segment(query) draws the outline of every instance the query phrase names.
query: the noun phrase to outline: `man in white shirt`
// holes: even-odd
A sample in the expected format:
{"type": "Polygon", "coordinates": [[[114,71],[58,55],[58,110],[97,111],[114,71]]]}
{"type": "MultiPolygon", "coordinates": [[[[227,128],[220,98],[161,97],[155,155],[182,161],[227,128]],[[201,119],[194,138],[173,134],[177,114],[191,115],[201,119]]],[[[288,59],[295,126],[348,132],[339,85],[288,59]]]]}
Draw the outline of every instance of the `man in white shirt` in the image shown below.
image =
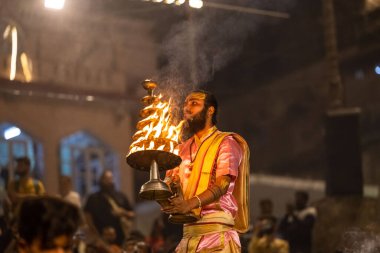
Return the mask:
{"type": "Polygon", "coordinates": [[[60,177],[59,186],[59,191],[62,198],[67,201],[75,205],[79,208],[81,207],[81,201],[80,196],[77,192],[73,191],[72,186],[72,182],[71,177],[63,175],[60,177]]]}

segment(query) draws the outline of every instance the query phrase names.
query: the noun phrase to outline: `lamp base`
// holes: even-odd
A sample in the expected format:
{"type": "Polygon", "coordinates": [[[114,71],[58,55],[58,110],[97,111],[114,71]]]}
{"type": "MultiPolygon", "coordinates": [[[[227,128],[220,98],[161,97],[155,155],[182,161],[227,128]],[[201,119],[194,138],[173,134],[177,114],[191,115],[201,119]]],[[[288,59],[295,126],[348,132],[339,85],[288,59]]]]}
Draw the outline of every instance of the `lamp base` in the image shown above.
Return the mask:
{"type": "Polygon", "coordinates": [[[150,169],[151,163],[154,159],[157,162],[158,168],[161,171],[172,169],[180,165],[182,160],[179,156],[169,152],[160,150],[144,150],[142,151],[138,151],[130,154],[126,157],[126,161],[129,165],[135,169],[147,171],[151,170],[150,169]]]}

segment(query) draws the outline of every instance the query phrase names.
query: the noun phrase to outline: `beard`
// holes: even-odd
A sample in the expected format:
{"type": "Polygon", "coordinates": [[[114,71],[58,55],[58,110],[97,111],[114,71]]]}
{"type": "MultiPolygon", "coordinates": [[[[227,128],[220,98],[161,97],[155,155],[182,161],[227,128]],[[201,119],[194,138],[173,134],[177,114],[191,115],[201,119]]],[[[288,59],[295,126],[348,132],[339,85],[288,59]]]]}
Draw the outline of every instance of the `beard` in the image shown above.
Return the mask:
{"type": "Polygon", "coordinates": [[[182,140],[186,140],[188,139],[196,133],[201,130],[205,128],[206,124],[206,120],[207,108],[205,107],[201,110],[203,111],[198,112],[193,118],[189,119],[187,119],[182,132],[182,140]]]}
{"type": "Polygon", "coordinates": [[[112,195],[115,192],[115,188],[114,184],[100,184],[100,190],[105,193],[112,195]]]}

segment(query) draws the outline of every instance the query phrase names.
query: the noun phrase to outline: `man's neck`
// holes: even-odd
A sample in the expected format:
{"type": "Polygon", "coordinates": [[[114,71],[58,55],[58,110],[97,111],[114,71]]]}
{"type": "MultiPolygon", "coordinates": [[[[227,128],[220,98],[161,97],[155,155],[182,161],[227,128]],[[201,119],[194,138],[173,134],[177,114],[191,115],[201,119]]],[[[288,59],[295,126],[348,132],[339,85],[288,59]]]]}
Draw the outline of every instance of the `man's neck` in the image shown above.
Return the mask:
{"type": "Polygon", "coordinates": [[[208,132],[210,128],[214,127],[214,125],[210,124],[206,124],[206,126],[201,130],[197,132],[196,131],[196,136],[200,139],[208,132]]]}
{"type": "Polygon", "coordinates": [[[19,179],[21,181],[27,181],[30,179],[28,178],[32,178],[28,175],[23,175],[25,176],[20,176],[19,179]]]}

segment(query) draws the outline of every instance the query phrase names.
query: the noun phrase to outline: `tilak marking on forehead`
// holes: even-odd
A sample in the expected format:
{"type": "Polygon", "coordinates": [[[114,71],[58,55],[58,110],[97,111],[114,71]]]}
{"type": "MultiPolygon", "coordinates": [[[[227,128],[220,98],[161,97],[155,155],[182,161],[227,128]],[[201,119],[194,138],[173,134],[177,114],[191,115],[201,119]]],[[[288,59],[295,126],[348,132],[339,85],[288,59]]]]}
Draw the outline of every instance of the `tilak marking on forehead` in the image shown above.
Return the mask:
{"type": "Polygon", "coordinates": [[[204,100],[206,99],[206,94],[199,92],[193,92],[191,93],[187,96],[186,101],[193,99],[204,100]]]}

